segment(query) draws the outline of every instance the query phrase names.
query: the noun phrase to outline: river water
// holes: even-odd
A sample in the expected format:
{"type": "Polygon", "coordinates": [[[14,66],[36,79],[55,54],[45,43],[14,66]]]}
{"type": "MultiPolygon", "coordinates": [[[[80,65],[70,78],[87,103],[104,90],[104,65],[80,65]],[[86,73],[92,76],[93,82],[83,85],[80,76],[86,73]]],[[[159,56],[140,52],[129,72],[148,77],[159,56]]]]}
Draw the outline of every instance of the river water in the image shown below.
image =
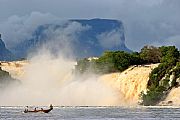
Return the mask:
{"type": "Polygon", "coordinates": [[[54,109],[49,113],[23,113],[24,108],[22,107],[0,107],[0,120],[48,120],[62,120],[60,119],[67,120],[110,120],[129,119],[135,119],[139,120],[148,119],[161,119],[165,120],[174,119],[180,120],[180,107],[154,107],[106,107],[54,107],[54,109]]]}

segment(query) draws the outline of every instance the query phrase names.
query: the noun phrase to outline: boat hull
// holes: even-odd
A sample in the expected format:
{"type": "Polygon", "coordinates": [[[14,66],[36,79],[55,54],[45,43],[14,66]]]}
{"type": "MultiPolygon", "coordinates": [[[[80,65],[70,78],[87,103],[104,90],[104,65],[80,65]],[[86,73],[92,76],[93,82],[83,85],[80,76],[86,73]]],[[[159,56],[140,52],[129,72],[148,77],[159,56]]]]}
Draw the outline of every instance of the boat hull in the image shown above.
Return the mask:
{"type": "Polygon", "coordinates": [[[39,112],[48,113],[53,109],[48,109],[46,110],[37,110],[29,111],[31,110],[25,111],[23,112],[25,113],[38,113],[39,112]]]}

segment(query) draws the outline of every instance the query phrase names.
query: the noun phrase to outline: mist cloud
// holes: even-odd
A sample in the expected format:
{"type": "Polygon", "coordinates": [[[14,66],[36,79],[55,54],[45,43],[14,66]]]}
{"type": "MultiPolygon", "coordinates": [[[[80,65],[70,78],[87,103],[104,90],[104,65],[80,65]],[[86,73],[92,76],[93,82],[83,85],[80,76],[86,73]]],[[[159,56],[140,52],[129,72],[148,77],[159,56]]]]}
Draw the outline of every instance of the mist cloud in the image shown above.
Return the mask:
{"type": "MultiPolygon", "coordinates": [[[[65,22],[60,22],[54,25],[48,25],[48,27],[38,36],[38,40],[41,41],[47,41],[40,47],[42,47],[49,50],[55,54],[57,53],[58,54],[69,55],[67,56],[76,57],[73,55],[73,51],[75,50],[75,44],[79,42],[78,38],[79,34],[83,31],[89,30],[92,27],[88,26],[83,26],[79,23],[78,22],[64,21],[65,22]],[[61,27],[57,27],[58,24],[61,27]]],[[[42,48],[37,48],[40,49],[42,48]]]]}
{"type": "Polygon", "coordinates": [[[97,75],[89,75],[81,76],[73,74],[74,66],[76,64],[73,60],[65,58],[61,55],[57,56],[52,55],[48,50],[42,49],[35,55],[31,57],[28,65],[25,66],[24,70],[24,74],[21,78],[21,85],[18,86],[16,85],[8,87],[5,91],[0,90],[0,105],[17,106],[21,105],[25,106],[30,105],[42,106],[51,104],[61,106],[67,105],[70,106],[92,105],[95,106],[108,105],[119,105],[120,103],[119,96],[117,95],[117,91],[110,87],[104,84],[103,81],[99,80],[97,75]]]}
{"type": "Polygon", "coordinates": [[[121,44],[123,43],[120,43],[124,40],[121,40],[122,34],[123,36],[122,32],[121,32],[118,30],[111,30],[113,31],[103,33],[97,36],[97,38],[99,42],[102,47],[107,49],[117,47],[121,44]]]}
{"type": "Polygon", "coordinates": [[[37,27],[37,26],[45,24],[52,23],[58,20],[58,18],[48,13],[44,14],[37,12],[33,12],[29,15],[23,16],[20,17],[16,15],[14,15],[10,17],[5,21],[1,23],[0,24],[0,30],[3,35],[3,39],[9,48],[13,47],[24,40],[30,39],[32,36],[32,34],[37,27]]]}

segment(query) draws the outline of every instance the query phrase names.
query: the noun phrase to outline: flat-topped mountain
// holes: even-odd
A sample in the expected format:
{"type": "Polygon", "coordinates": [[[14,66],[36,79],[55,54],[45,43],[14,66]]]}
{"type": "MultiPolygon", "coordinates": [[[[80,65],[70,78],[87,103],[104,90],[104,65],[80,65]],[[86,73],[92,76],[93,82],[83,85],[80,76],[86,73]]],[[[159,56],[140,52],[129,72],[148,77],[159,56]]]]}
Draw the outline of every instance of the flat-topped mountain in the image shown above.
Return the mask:
{"type": "Polygon", "coordinates": [[[97,56],[101,55],[104,51],[109,50],[116,50],[131,51],[126,47],[125,42],[124,27],[122,22],[117,20],[101,19],[95,19],[87,20],[85,19],[79,20],[73,19],[75,20],[68,20],[63,23],[56,23],[41,25],[36,28],[33,33],[31,38],[25,40],[10,50],[19,57],[25,57],[27,56],[29,52],[33,52],[41,47],[45,45],[53,51],[53,53],[57,53],[60,51],[65,51],[72,54],[77,58],[88,57],[93,56],[97,56]]]}

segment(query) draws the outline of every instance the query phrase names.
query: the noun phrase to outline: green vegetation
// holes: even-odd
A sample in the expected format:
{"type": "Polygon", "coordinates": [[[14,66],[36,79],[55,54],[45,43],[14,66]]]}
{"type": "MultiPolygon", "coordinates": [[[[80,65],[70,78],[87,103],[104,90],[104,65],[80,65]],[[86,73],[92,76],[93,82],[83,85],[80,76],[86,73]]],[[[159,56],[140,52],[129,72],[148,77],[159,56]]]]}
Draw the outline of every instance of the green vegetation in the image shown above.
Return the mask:
{"type": "Polygon", "coordinates": [[[9,77],[9,73],[5,71],[2,70],[0,66],[0,80],[4,78],[5,78],[9,77]]]}
{"type": "Polygon", "coordinates": [[[113,51],[108,51],[104,52],[104,54],[97,59],[88,60],[87,58],[78,61],[78,62],[76,66],[76,72],[83,73],[89,72],[93,72],[98,74],[101,73],[101,74],[122,71],[128,68],[129,66],[134,65],[146,64],[153,63],[160,63],[163,58],[163,60],[167,58],[164,58],[164,57],[167,51],[166,52],[166,47],[159,48],[152,46],[144,46],[139,53],[137,52],[129,53],[122,51],[117,51],[111,52],[113,51]],[[163,53],[161,52],[162,50],[163,52],[163,53]]]}
{"type": "Polygon", "coordinates": [[[15,82],[13,83],[19,83],[19,81],[14,79],[10,76],[8,72],[2,70],[0,66],[0,88],[4,88],[11,83],[15,82]]]}
{"type": "Polygon", "coordinates": [[[155,105],[158,103],[167,96],[168,92],[174,87],[178,85],[177,80],[178,79],[180,78],[180,59],[180,54],[178,50],[178,49],[173,46],[166,47],[164,46],[162,47],[159,48],[159,49],[161,53],[161,58],[160,60],[161,62],[158,67],[154,69],[151,73],[149,77],[148,85],[148,89],[147,94],[142,93],[141,95],[143,102],[140,104],[147,105],[155,105]]]}
{"type": "Polygon", "coordinates": [[[122,71],[126,69],[131,65],[140,64],[142,64],[144,60],[140,58],[140,54],[138,53],[129,53],[122,51],[117,51],[113,52],[109,51],[106,51],[102,56],[97,59],[88,60],[87,58],[83,59],[84,60],[79,60],[76,66],[76,71],[80,73],[92,72],[97,74],[101,74],[115,72],[122,71]]]}
{"type": "Polygon", "coordinates": [[[145,46],[141,49],[140,56],[145,62],[146,63],[159,63],[162,57],[162,54],[159,48],[152,46],[145,46]]]}
{"type": "Polygon", "coordinates": [[[180,84],[180,83],[177,82],[180,77],[180,54],[178,50],[175,46],[164,46],[160,47],[148,46],[144,46],[139,53],[137,52],[132,53],[128,53],[123,51],[117,51],[113,52],[111,51],[107,51],[101,56],[97,59],[91,59],[91,60],[86,58],[78,61],[75,69],[76,73],[80,73],[80,74],[92,72],[98,74],[102,74],[114,72],[119,72],[123,71],[132,65],[148,64],[153,63],[160,63],[158,67],[153,70],[149,76],[148,87],[147,85],[148,89],[147,94],[142,92],[141,96],[142,100],[142,105],[156,105],[160,101],[165,98],[170,90],[180,84]]]}

